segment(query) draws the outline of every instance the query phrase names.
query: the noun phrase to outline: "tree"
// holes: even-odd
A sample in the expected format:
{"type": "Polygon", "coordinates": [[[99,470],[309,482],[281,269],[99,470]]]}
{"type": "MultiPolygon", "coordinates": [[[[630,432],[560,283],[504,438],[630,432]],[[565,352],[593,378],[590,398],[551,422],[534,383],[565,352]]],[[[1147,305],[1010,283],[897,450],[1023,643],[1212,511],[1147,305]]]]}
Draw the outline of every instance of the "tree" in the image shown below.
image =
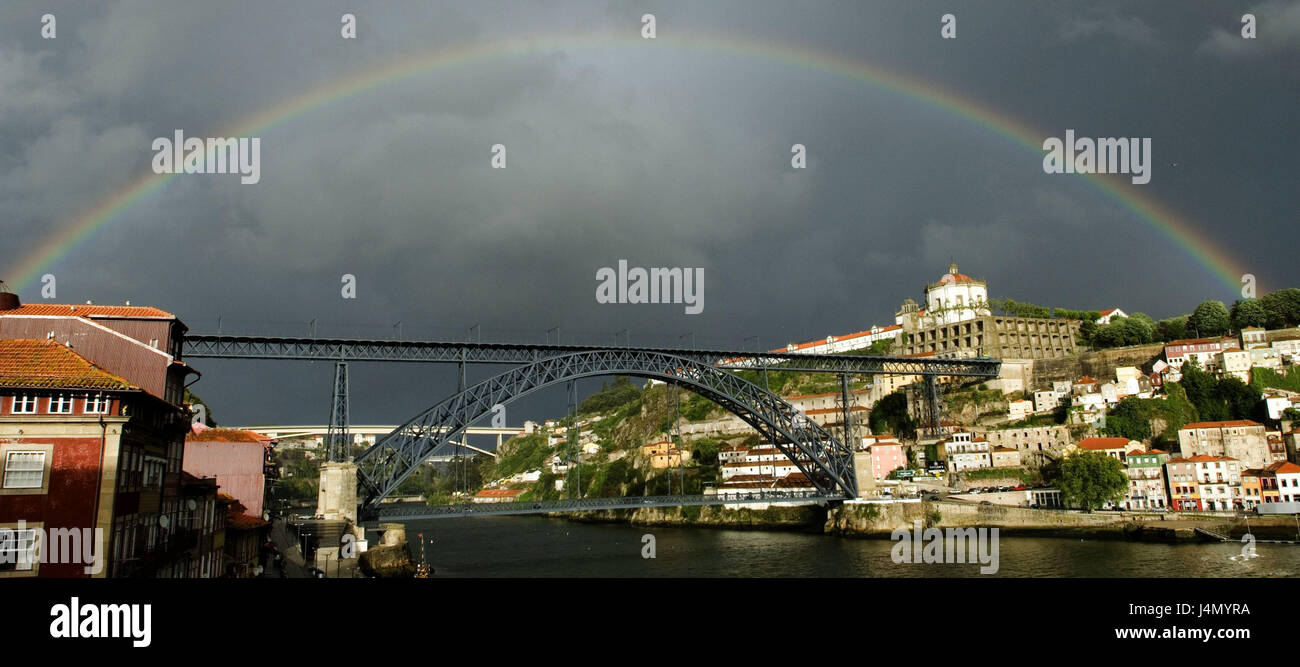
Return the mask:
{"type": "Polygon", "coordinates": [[[915,438],[916,424],[908,413],[906,395],[901,391],[896,391],[884,397],[873,406],[868,419],[869,426],[873,434],[891,434],[907,439],[915,438]]]}
{"type": "Polygon", "coordinates": [[[1159,341],[1164,342],[1188,338],[1187,327],[1188,316],[1185,315],[1166,319],[1157,323],[1154,334],[1154,338],[1159,341]]]}
{"type": "Polygon", "coordinates": [[[1199,304],[1187,321],[1187,327],[1194,330],[1199,337],[1207,337],[1220,336],[1228,332],[1231,324],[1229,313],[1223,303],[1219,301],[1206,301],[1199,304]]]}
{"type": "Polygon", "coordinates": [[[1231,324],[1234,330],[1239,331],[1248,327],[1265,327],[1268,323],[1268,314],[1258,299],[1250,298],[1235,301],[1229,311],[1231,324]]]}
{"type": "Polygon", "coordinates": [[[1136,341],[1134,344],[1142,344],[1151,343],[1154,339],[1154,335],[1156,324],[1154,320],[1149,316],[1143,313],[1138,312],[1131,315],[1128,319],[1128,323],[1129,329],[1136,341]]]}
{"type": "Polygon", "coordinates": [[[1099,325],[1096,324],[1095,320],[1084,320],[1081,324],[1078,332],[1078,336],[1081,343],[1086,346],[1091,347],[1099,330],[1099,325]]]}
{"type": "Polygon", "coordinates": [[[1300,325],[1300,288],[1288,288],[1269,293],[1260,299],[1260,304],[1268,316],[1267,327],[1272,328],[1280,328],[1291,327],[1300,325]]]}
{"type": "Polygon", "coordinates": [[[1124,330],[1122,325],[1124,318],[1115,318],[1110,324],[1099,327],[1093,340],[1096,347],[1101,348],[1117,347],[1124,344],[1124,330]]]}
{"type": "Polygon", "coordinates": [[[1079,450],[1062,459],[1059,469],[1057,482],[1066,506],[1075,506],[1090,511],[1110,502],[1117,502],[1125,495],[1129,482],[1118,459],[1103,454],[1079,450]]]}
{"type": "Polygon", "coordinates": [[[1131,440],[1144,441],[1152,437],[1152,431],[1150,421],[1139,398],[1130,396],[1121,400],[1106,418],[1106,425],[1102,430],[1103,434],[1115,437],[1123,437],[1131,440]]]}
{"type": "Polygon", "coordinates": [[[1194,360],[1185,364],[1182,369],[1182,379],[1178,383],[1186,393],[1188,401],[1195,407],[1198,418],[1202,421],[1219,421],[1227,419],[1227,407],[1218,392],[1217,383],[1212,375],[1202,370],[1194,360]]]}
{"type": "Polygon", "coordinates": [[[1262,421],[1267,417],[1267,411],[1266,404],[1260,393],[1234,376],[1225,376],[1219,380],[1216,390],[1217,395],[1225,404],[1229,419],[1246,419],[1262,421]]]}

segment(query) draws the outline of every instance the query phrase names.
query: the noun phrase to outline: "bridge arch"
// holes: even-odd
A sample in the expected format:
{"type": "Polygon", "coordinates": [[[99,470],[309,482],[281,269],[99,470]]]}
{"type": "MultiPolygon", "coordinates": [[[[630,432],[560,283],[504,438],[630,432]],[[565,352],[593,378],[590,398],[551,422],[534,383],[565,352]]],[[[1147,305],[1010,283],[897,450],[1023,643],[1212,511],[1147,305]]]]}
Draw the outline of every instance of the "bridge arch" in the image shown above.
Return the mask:
{"type": "Polygon", "coordinates": [[[736,373],[699,361],[659,351],[615,348],[592,350],[539,358],[477,383],[425,410],[373,445],[357,459],[359,495],[365,507],[373,509],[437,449],[455,438],[471,424],[489,415],[497,404],[504,404],[549,386],[588,377],[620,375],[657,379],[702,394],[745,421],[770,440],[826,495],[855,496],[857,491],[851,447],[795,409],[781,397],[739,377],[736,373]]]}

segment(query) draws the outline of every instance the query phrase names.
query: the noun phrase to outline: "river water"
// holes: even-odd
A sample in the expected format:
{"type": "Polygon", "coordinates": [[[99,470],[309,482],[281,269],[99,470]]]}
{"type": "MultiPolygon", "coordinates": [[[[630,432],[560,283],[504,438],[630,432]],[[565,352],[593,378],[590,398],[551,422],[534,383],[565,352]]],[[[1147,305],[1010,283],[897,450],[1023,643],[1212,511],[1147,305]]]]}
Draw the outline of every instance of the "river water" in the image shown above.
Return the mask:
{"type": "MultiPolygon", "coordinates": [[[[803,533],[577,523],[556,518],[503,516],[409,521],[406,525],[413,552],[418,559],[420,533],[426,541],[425,558],[439,577],[943,577],[981,576],[979,563],[954,564],[894,563],[891,552],[896,543],[886,539],[855,539],[803,533]],[[654,535],[655,559],[643,558],[642,535],[654,535]]],[[[1300,577],[1300,545],[1256,544],[1256,558],[1241,559],[1241,543],[1164,544],[1070,538],[1004,537],[998,540],[996,577],[1300,577]]]]}

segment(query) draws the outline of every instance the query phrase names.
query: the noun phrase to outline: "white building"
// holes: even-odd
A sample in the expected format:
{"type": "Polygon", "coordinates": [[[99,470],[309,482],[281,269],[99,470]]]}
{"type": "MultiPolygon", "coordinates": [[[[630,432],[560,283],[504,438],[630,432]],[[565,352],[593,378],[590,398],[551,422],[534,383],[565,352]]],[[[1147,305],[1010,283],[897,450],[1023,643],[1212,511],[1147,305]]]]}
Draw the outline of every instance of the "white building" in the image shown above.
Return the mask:
{"type": "Polygon", "coordinates": [[[1300,408],[1300,398],[1279,394],[1264,394],[1263,398],[1266,404],[1267,409],[1267,413],[1270,419],[1279,420],[1286,409],[1293,407],[1300,408]]]}
{"type": "Polygon", "coordinates": [[[1053,410],[1061,404],[1062,395],[1053,390],[1040,390],[1034,392],[1033,404],[1035,413],[1047,412],[1053,410]]]}
{"type": "Polygon", "coordinates": [[[941,441],[938,447],[940,459],[946,462],[947,469],[951,472],[957,472],[970,469],[979,469],[992,467],[991,449],[988,442],[985,438],[976,436],[971,432],[963,430],[956,430],[947,438],[941,441]]]}
{"type": "Polygon", "coordinates": [[[1109,325],[1114,318],[1127,318],[1128,316],[1125,312],[1118,308],[1111,308],[1101,312],[1101,316],[1096,320],[1096,324],[1101,325],[1109,325]]]}
{"type": "Polygon", "coordinates": [[[1012,401],[1008,403],[1008,416],[1011,421],[1018,421],[1025,418],[1034,411],[1034,403],[1027,400],[1021,400],[1017,401],[1012,401]]]}
{"type": "Polygon", "coordinates": [[[1203,508],[1207,510],[1232,510],[1235,504],[1242,504],[1240,477],[1242,467],[1237,459],[1223,456],[1196,455],[1187,460],[1195,463],[1198,490],[1203,508]]]}
{"type": "Polygon", "coordinates": [[[962,322],[991,314],[988,303],[986,282],[974,279],[959,272],[955,262],[938,281],[926,286],[926,311],[936,325],[962,322]]]}

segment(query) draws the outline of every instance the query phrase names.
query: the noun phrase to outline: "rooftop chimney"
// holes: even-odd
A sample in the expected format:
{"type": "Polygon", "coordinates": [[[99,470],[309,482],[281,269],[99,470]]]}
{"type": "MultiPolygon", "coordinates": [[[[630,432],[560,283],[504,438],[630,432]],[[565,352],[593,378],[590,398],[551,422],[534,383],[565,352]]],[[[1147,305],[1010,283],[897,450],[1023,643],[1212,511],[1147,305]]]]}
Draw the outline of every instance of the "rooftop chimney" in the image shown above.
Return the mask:
{"type": "Polygon", "coordinates": [[[0,281],[0,311],[17,309],[21,306],[21,302],[17,294],[13,293],[5,284],[3,281],[0,281]]]}

